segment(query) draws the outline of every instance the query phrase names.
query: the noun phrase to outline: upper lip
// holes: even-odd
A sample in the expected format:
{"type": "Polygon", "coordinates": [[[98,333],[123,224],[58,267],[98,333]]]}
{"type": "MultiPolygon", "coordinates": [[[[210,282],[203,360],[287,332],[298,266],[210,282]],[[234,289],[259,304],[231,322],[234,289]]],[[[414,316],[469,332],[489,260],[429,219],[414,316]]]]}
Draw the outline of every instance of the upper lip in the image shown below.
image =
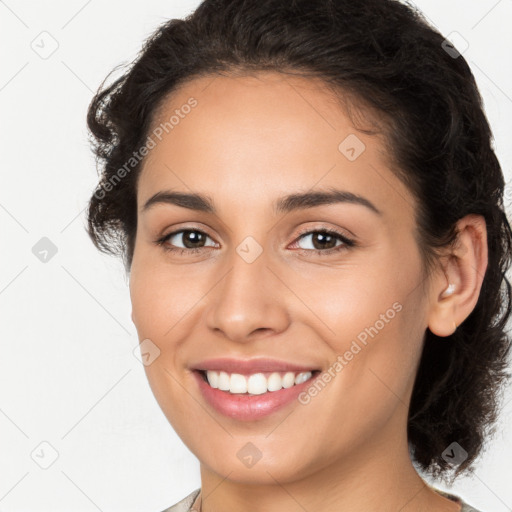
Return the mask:
{"type": "Polygon", "coordinates": [[[231,358],[216,358],[204,360],[194,365],[193,369],[203,371],[207,370],[224,371],[228,373],[251,374],[263,372],[297,372],[314,371],[317,369],[311,365],[296,364],[275,359],[265,358],[256,358],[247,360],[231,358]]]}

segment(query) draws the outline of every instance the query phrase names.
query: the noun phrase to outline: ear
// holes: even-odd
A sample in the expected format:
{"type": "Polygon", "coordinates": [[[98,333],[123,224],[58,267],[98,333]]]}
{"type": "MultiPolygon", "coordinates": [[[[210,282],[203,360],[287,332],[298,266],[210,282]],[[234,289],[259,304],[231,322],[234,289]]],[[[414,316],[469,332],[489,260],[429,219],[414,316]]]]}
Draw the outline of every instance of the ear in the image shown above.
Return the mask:
{"type": "Polygon", "coordinates": [[[470,214],[461,219],[457,223],[458,237],[455,245],[447,255],[443,257],[443,272],[437,274],[430,289],[430,308],[428,316],[428,326],[431,332],[439,336],[450,336],[456,329],[470,314],[477,303],[488,262],[487,231],[484,217],[480,215],[470,214]],[[449,295],[442,294],[449,284],[455,284],[455,291],[449,295]]]}

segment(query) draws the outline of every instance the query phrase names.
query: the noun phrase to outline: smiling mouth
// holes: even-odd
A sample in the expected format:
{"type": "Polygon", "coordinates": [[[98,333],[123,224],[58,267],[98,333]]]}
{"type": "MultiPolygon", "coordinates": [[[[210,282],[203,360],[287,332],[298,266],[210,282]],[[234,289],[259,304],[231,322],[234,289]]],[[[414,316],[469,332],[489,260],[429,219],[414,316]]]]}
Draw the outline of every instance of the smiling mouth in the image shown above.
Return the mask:
{"type": "Polygon", "coordinates": [[[270,393],[295,386],[308,381],[320,373],[320,370],[315,370],[295,372],[294,371],[282,372],[260,372],[248,375],[211,370],[196,370],[210,387],[230,394],[247,395],[258,395],[270,393]]]}

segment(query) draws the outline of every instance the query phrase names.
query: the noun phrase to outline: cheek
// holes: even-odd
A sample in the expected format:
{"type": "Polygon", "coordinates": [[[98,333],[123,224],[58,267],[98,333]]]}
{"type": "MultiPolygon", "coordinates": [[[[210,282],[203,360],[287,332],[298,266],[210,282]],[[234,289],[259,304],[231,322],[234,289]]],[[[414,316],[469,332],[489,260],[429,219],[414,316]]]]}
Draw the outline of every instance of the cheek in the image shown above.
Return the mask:
{"type": "MultiPolygon", "coordinates": [[[[311,306],[311,310],[322,325],[321,332],[322,336],[337,354],[349,349],[352,341],[357,339],[362,344],[381,337],[391,330],[391,324],[396,324],[396,320],[400,315],[406,291],[401,284],[405,277],[404,273],[400,276],[392,265],[381,262],[370,261],[366,264],[359,264],[340,269],[334,272],[318,273],[313,280],[294,281],[294,290],[304,303],[311,306]]],[[[308,308],[309,315],[313,316],[308,308]]]]}
{"type": "Polygon", "coordinates": [[[163,340],[176,339],[177,333],[182,329],[180,325],[182,319],[186,318],[190,314],[202,295],[200,282],[191,277],[184,271],[170,271],[161,265],[141,264],[137,262],[132,267],[130,279],[130,293],[134,323],[141,337],[163,340]]]}
{"type": "Polygon", "coordinates": [[[197,299],[191,286],[180,288],[185,278],[174,275],[172,281],[167,272],[163,272],[144,262],[139,262],[134,256],[130,278],[130,292],[133,320],[140,341],[148,339],[158,347],[159,355],[149,365],[143,365],[149,384],[156,399],[171,425],[182,438],[187,436],[187,423],[182,420],[187,417],[187,411],[190,407],[190,397],[183,391],[182,376],[177,371],[180,339],[186,339],[186,330],[190,328],[186,320],[192,306],[197,299]]]}
{"type": "Polygon", "coordinates": [[[322,319],[324,339],[330,349],[332,374],[337,375],[332,381],[337,391],[331,395],[334,400],[347,401],[346,405],[353,409],[356,402],[359,411],[377,410],[381,404],[385,409],[398,395],[403,402],[407,403],[408,393],[412,385],[421,351],[423,336],[426,326],[424,299],[421,286],[417,286],[420,278],[419,262],[389,256],[389,258],[370,262],[364,266],[364,272],[358,272],[355,268],[340,274],[340,278],[326,280],[326,286],[309,287],[307,302],[315,305],[315,313],[322,319]]]}

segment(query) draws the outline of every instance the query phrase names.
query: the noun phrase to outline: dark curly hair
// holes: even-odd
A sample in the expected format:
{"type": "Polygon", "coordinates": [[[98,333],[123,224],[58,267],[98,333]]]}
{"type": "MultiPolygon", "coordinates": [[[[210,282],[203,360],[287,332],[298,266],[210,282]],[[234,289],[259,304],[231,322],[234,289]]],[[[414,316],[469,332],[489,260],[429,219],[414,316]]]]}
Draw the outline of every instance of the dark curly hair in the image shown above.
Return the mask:
{"type": "Polygon", "coordinates": [[[454,469],[453,480],[463,473],[472,473],[475,459],[481,453],[486,437],[494,433],[499,409],[499,393],[510,374],[506,373],[511,344],[505,328],[511,309],[511,287],[505,273],[511,263],[512,233],[503,206],[504,176],[492,146],[492,135],[472,72],[461,54],[412,6],[393,0],[205,0],[186,19],[170,19],[148,38],[139,55],[122,76],[106,87],[104,80],[89,107],[87,121],[101,179],[88,205],[88,232],[98,249],[122,256],[128,272],[131,265],[137,224],[136,186],[143,159],[137,159],[128,170],[126,164],[146,142],[153,120],[172,92],[192,78],[222,74],[249,74],[267,70],[321,79],[327,87],[338,93],[341,103],[361,106],[373,118],[376,131],[366,133],[384,133],[393,163],[392,169],[417,199],[416,224],[426,276],[432,270],[442,248],[449,247],[457,238],[456,222],[469,213],[485,217],[488,243],[488,264],[477,304],[472,312],[449,338],[440,338],[427,329],[409,410],[408,435],[411,457],[425,473],[444,478],[454,469]],[[445,449],[455,440],[468,454],[468,458],[455,468],[442,456],[445,449]]]}

